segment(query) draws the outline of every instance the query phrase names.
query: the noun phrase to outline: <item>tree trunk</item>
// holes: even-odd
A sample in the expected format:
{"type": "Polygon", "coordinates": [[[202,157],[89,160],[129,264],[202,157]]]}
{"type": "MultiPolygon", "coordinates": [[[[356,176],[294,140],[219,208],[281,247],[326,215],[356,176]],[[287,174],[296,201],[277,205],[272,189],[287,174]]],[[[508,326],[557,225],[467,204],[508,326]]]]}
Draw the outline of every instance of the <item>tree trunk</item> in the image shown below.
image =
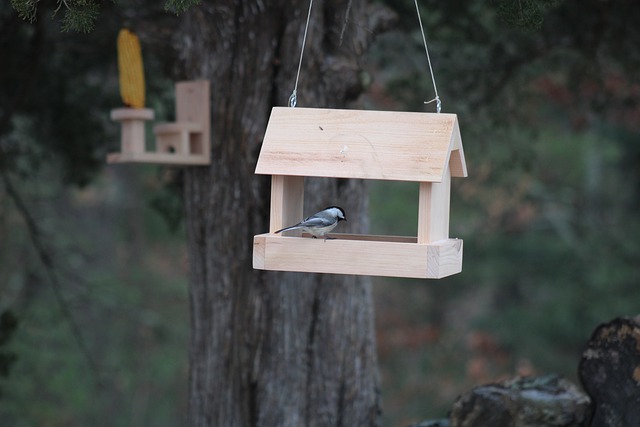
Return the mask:
{"type": "Polygon", "coordinates": [[[617,318],[605,324],[598,326],[593,333],[582,355],[579,367],[579,376],[585,390],[592,399],[593,415],[590,427],[628,427],[640,425],[640,316],[633,318],[617,318]]]}
{"type": "MultiPolygon", "coordinates": [[[[184,69],[176,74],[180,78],[209,78],[212,87],[212,166],[188,168],[184,177],[190,272],[191,330],[189,381],[189,426],[345,426],[378,425],[380,409],[370,279],[361,277],[253,271],[252,266],[252,236],[268,230],[270,179],[253,174],[271,106],[286,106],[295,81],[308,2],[237,0],[218,0],[200,5],[185,14],[175,35],[184,69]]],[[[365,1],[328,0],[314,4],[298,91],[298,106],[321,107],[343,107],[361,92],[358,62],[368,43],[369,31],[365,1]]],[[[364,183],[356,180],[307,179],[305,213],[312,213],[334,203],[345,208],[349,220],[340,231],[365,232],[367,228],[367,198],[364,183]]]]}

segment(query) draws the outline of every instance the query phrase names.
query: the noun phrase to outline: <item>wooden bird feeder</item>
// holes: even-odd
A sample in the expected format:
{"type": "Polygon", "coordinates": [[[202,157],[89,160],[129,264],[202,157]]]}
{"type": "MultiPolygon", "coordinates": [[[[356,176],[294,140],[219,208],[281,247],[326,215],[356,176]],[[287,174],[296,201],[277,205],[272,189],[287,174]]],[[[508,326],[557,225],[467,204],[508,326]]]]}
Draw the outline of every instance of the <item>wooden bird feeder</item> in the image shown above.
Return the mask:
{"type": "Polygon", "coordinates": [[[457,115],[448,114],[274,107],[271,114],[256,168],[256,174],[272,175],[269,233],[254,236],[253,265],[255,269],[307,272],[421,278],[442,278],[462,271],[463,240],[449,237],[450,177],[467,177],[467,172],[457,115]],[[332,233],[333,240],[301,238],[299,230],[276,235],[275,231],[298,222],[303,218],[304,176],[407,181],[420,182],[417,237],[342,234],[332,233]]]}
{"type": "Polygon", "coordinates": [[[208,80],[176,82],[176,122],[155,125],[153,129],[156,138],[155,143],[155,151],[145,151],[145,121],[154,119],[154,111],[146,108],[119,108],[111,111],[111,120],[120,121],[122,125],[121,138],[121,152],[108,154],[107,163],[120,163],[125,162],[182,165],[205,165],[210,163],[210,85],[208,80]]]}

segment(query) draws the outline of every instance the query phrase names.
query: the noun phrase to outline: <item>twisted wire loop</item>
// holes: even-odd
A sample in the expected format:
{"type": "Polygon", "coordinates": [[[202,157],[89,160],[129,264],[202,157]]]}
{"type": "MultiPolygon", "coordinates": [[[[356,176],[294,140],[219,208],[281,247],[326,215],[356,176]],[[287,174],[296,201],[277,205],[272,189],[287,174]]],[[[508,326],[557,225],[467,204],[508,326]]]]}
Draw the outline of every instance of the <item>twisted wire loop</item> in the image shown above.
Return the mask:
{"type": "Polygon", "coordinates": [[[289,107],[295,108],[297,103],[297,91],[295,88],[289,98],[289,107]]]}

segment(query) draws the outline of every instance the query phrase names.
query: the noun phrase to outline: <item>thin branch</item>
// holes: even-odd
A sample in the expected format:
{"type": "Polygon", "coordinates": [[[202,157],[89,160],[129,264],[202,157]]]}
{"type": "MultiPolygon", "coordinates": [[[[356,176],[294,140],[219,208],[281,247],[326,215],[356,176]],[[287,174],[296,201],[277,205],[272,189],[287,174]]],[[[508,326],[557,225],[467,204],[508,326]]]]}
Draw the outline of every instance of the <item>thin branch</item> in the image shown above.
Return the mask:
{"type": "Polygon", "coordinates": [[[349,17],[351,10],[352,4],[352,0],[349,0],[349,2],[347,6],[345,15],[344,20],[344,24],[341,30],[339,42],[339,46],[342,46],[344,34],[347,26],[349,22],[349,17]]]}
{"type": "Polygon", "coordinates": [[[73,336],[80,350],[94,375],[97,386],[102,386],[99,369],[94,361],[82,336],[80,328],[74,319],[71,311],[62,294],[62,287],[55,268],[53,258],[43,242],[42,234],[38,225],[30,213],[21,196],[14,186],[6,170],[0,170],[7,193],[14,203],[18,211],[25,221],[31,240],[38,256],[44,267],[52,287],[56,301],[60,308],[61,313],[69,325],[73,336]]]}
{"type": "Polygon", "coordinates": [[[65,8],[70,11],[71,9],[71,8],[67,2],[65,1],[67,0],[58,0],[58,6],[54,11],[53,15],[55,16],[62,6],[64,3],[65,8]]]}

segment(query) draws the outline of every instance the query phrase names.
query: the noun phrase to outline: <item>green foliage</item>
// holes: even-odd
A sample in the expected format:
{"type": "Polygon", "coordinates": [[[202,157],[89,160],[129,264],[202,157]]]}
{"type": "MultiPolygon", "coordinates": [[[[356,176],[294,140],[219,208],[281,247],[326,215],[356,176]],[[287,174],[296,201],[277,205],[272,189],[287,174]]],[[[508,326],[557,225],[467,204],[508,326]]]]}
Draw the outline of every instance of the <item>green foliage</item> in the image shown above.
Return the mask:
{"type": "MultiPolygon", "coordinates": [[[[464,239],[464,262],[462,274],[434,282],[379,279],[375,286],[385,419],[388,425],[405,425],[421,419],[443,417],[457,395],[478,384],[517,374],[560,373],[574,379],[582,347],[596,325],[618,316],[637,314],[640,245],[635,237],[640,233],[640,218],[636,213],[640,200],[638,125],[638,104],[629,97],[639,83],[637,69],[640,59],[631,45],[640,42],[640,34],[628,25],[640,18],[640,10],[621,3],[521,2],[425,2],[421,4],[429,48],[444,112],[458,113],[469,173],[465,180],[453,180],[450,235],[464,239]],[[395,334],[380,332],[394,322],[403,324],[395,334]]],[[[370,64],[383,92],[384,109],[433,111],[432,107],[421,104],[433,94],[413,2],[400,2],[402,30],[380,36],[370,64]],[[390,96],[398,102],[390,106],[390,96]]],[[[415,233],[417,187],[376,182],[371,199],[372,229],[385,235],[415,233]]]]}
{"type": "MultiPolygon", "coordinates": [[[[6,34],[3,43],[6,54],[4,66],[0,68],[0,80],[10,82],[0,94],[0,123],[7,125],[0,130],[0,144],[3,154],[0,158],[0,167],[16,172],[21,169],[26,174],[31,173],[31,169],[50,162],[56,162],[63,166],[66,181],[84,186],[99,170],[103,160],[107,138],[118,138],[114,131],[112,135],[105,134],[110,126],[106,120],[110,106],[117,105],[117,81],[115,77],[115,38],[103,28],[83,37],[61,34],[52,21],[44,21],[31,25],[17,21],[14,30],[6,34]],[[113,51],[113,56],[104,54],[113,51]]],[[[12,9],[4,3],[0,7],[0,15],[6,19],[11,19],[12,9]]]]}
{"type": "Polygon", "coordinates": [[[38,0],[10,0],[11,4],[18,14],[19,17],[32,23],[36,20],[37,7],[38,0]]]}
{"type": "MultiPolygon", "coordinates": [[[[618,315],[637,314],[640,247],[637,208],[640,204],[639,145],[637,141],[638,31],[640,9],[618,2],[498,1],[444,2],[429,0],[420,3],[444,112],[458,112],[470,177],[453,183],[450,235],[465,239],[463,274],[438,281],[376,281],[376,294],[383,397],[388,424],[405,425],[411,420],[443,415],[457,395],[479,383],[522,372],[545,373],[556,371],[571,377],[582,345],[595,325],[618,315]]],[[[0,148],[0,169],[14,177],[48,239],[63,280],[63,292],[101,371],[97,376],[90,370],[54,300],[47,277],[33,251],[24,223],[0,185],[0,263],[0,300],[21,320],[10,341],[0,341],[3,354],[15,355],[9,378],[0,378],[0,418],[12,425],[180,425],[185,411],[187,318],[180,176],[158,176],[156,168],[114,167],[100,174],[106,150],[117,146],[117,127],[108,121],[108,110],[118,104],[115,65],[115,35],[124,13],[102,13],[96,22],[89,13],[80,29],[99,22],[90,35],[63,34],[48,20],[34,21],[47,3],[15,0],[0,5],[3,23],[17,13],[34,25],[20,24],[1,41],[5,54],[0,80],[6,83],[0,100],[0,148]],[[171,234],[159,210],[179,234],[171,234]]],[[[401,13],[399,30],[380,37],[368,64],[376,87],[385,86],[392,105],[369,101],[370,108],[433,111],[422,103],[433,94],[412,0],[386,2],[401,13]]],[[[372,185],[372,229],[373,233],[414,235],[417,218],[416,184],[379,182],[372,185]]],[[[154,77],[149,92],[165,98],[153,105],[160,121],[172,104],[172,86],[154,77]]],[[[198,1],[167,1],[168,9],[178,14],[198,1]]],[[[163,65],[144,58],[157,77],[163,65]]],[[[99,3],[103,12],[114,5],[99,3]]]]}
{"type": "MultiPolygon", "coordinates": [[[[99,0],[57,0],[57,6],[51,17],[55,17],[60,10],[64,8],[63,16],[60,20],[61,26],[61,30],[64,32],[74,31],[72,32],[87,33],[93,31],[101,12],[101,5],[99,0]]],[[[31,23],[35,22],[38,16],[39,0],[10,0],[10,4],[15,10],[20,18],[31,23]]],[[[166,11],[178,14],[185,12],[191,8],[200,4],[202,0],[166,0],[164,7],[166,11]]]]}
{"type": "MultiPolygon", "coordinates": [[[[73,31],[87,33],[93,30],[100,11],[100,7],[97,0],[57,0],[57,7],[52,15],[55,16],[64,6],[64,14],[61,20],[61,27],[62,31],[73,31]]],[[[19,17],[32,23],[37,19],[39,0],[10,0],[11,4],[18,14],[19,17]]]]}
{"type": "Polygon", "coordinates": [[[0,264],[11,267],[0,270],[0,301],[9,305],[20,320],[20,329],[14,329],[11,341],[0,347],[3,352],[17,355],[9,377],[1,378],[0,420],[14,427],[38,425],[104,425],[172,426],[183,424],[186,410],[186,376],[188,325],[186,273],[183,264],[184,233],[170,233],[161,218],[140,199],[139,195],[156,191],[155,168],[132,174],[125,168],[117,169],[84,190],[66,186],[61,180],[55,165],[49,165],[21,180],[14,180],[27,201],[44,235],[62,286],[63,296],[70,308],[98,370],[92,370],[72,334],[69,323],[54,300],[48,273],[32,255],[31,245],[11,201],[3,197],[0,212],[0,233],[10,238],[0,241],[0,264]]]}
{"type": "Polygon", "coordinates": [[[62,31],[74,31],[84,33],[88,33],[94,29],[96,21],[100,12],[97,2],[90,0],[77,0],[75,1],[69,0],[61,1],[65,6],[64,16],[61,21],[62,27],[62,31]]]}
{"type": "Polygon", "coordinates": [[[521,28],[528,31],[536,31],[541,28],[544,20],[544,15],[547,9],[560,3],[563,0],[499,0],[497,3],[497,10],[499,17],[509,24],[515,27],[521,28]]]}
{"type": "Polygon", "coordinates": [[[201,0],[165,0],[165,10],[173,13],[178,14],[185,12],[192,7],[199,5],[201,2],[201,0]]]}
{"type": "MultiPolygon", "coordinates": [[[[472,140],[465,145],[471,176],[462,182],[453,181],[451,235],[464,239],[465,254],[463,272],[459,275],[435,282],[380,280],[375,289],[379,303],[377,313],[383,384],[388,420],[394,425],[409,414],[417,419],[444,415],[458,394],[475,385],[519,372],[520,365],[527,365],[529,373],[560,373],[574,380],[580,352],[594,326],[615,317],[637,314],[640,244],[633,236],[640,234],[640,222],[633,207],[637,201],[634,181],[626,178],[630,170],[621,167],[626,161],[624,140],[615,133],[603,134],[597,131],[584,134],[572,134],[558,127],[550,126],[534,138],[524,131],[521,139],[510,139],[515,149],[525,142],[532,146],[528,169],[522,168],[519,163],[500,162],[502,170],[490,179],[482,179],[483,164],[494,159],[496,150],[509,150],[505,144],[479,153],[472,140]],[[487,335],[490,345],[477,350],[471,342],[477,334],[487,335]],[[394,336],[383,331],[393,328],[399,317],[405,321],[394,336]],[[398,398],[412,389],[416,400],[398,398]],[[432,329],[430,341],[418,331],[432,329]],[[414,343],[401,339],[415,333],[414,343]],[[481,371],[473,376],[476,363],[481,371]]],[[[371,200],[373,230],[385,234],[407,234],[407,229],[415,228],[417,189],[412,185],[405,193],[403,184],[375,183],[371,200]]]]}
{"type": "Polygon", "coordinates": [[[178,231],[183,223],[184,215],[184,201],[182,192],[183,184],[183,180],[182,173],[177,171],[164,171],[169,174],[174,176],[165,177],[166,184],[150,197],[149,205],[157,211],[164,219],[167,225],[172,232],[178,231]]]}

